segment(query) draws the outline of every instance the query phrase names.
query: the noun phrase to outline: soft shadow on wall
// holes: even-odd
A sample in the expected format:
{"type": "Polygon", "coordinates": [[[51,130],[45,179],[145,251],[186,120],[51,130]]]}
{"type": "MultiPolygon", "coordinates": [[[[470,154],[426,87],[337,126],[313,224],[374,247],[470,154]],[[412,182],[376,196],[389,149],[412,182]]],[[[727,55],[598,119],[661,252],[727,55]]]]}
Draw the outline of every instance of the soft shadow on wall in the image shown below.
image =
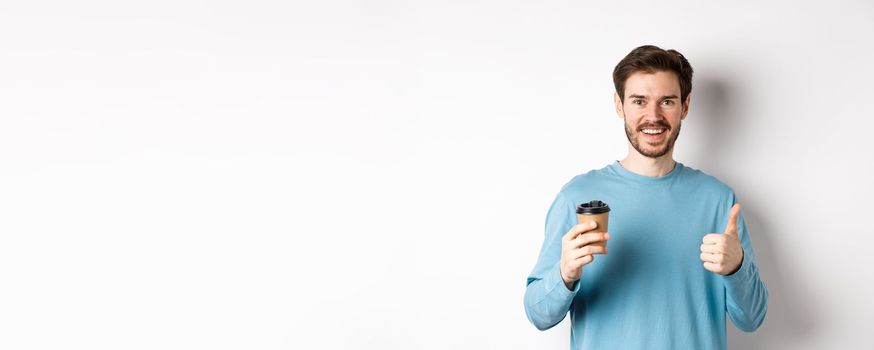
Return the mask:
{"type": "Polygon", "coordinates": [[[812,338],[817,328],[814,323],[817,318],[814,300],[804,293],[803,285],[798,278],[798,272],[785,268],[791,265],[781,255],[780,247],[774,244],[774,238],[781,233],[773,231],[776,226],[762,213],[768,209],[767,193],[757,194],[737,181],[731,181],[732,178],[750,178],[746,175],[732,175],[733,169],[744,169],[743,164],[729,164],[730,156],[726,153],[742,149],[746,131],[755,127],[755,121],[759,116],[739,112],[746,101],[739,100],[737,92],[743,85],[726,78],[709,78],[696,79],[692,97],[692,111],[696,122],[701,124],[697,129],[705,133],[698,158],[689,161],[692,166],[710,173],[728,183],[743,200],[745,220],[752,240],[761,276],[769,291],[769,309],[763,325],[753,333],[746,333],[737,329],[728,321],[728,343],[730,349],[777,349],[812,338]]]}

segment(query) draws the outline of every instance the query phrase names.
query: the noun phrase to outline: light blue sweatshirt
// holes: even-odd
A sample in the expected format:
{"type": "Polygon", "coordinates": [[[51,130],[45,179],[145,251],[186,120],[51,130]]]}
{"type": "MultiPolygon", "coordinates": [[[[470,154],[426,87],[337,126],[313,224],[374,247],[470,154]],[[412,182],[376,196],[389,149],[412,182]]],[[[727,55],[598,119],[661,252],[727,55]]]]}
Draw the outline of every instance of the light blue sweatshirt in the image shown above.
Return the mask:
{"type": "Polygon", "coordinates": [[[759,328],[767,311],[768,290],[760,278],[750,237],[741,212],[737,229],[745,255],[739,270],[727,277],[705,270],[699,254],[704,234],[724,232],[730,209],[737,200],[729,187],[713,177],[678,163],[670,173],[660,177],[648,177],[629,172],[616,161],[607,167],[574,177],[558,194],[547,214],[544,240],[537,263],[528,279],[524,302],[527,317],[539,330],[546,330],[557,324],[570,312],[571,322],[571,349],[726,349],[726,312],[738,329],[749,332],[759,328]],[[584,266],[581,279],[569,290],[563,282],[560,273],[561,239],[576,222],[576,205],[598,199],[610,205],[608,255],[596,255],[593,262],[584,266]]]}

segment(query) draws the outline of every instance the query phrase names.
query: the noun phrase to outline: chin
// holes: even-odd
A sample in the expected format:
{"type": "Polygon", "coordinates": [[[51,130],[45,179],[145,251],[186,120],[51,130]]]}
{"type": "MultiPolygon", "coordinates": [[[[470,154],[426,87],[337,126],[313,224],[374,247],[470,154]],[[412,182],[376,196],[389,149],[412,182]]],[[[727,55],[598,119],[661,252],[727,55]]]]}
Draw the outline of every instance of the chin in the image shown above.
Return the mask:
{"type": "Polygon", "coordinates": [[[654,148],[656,149],[650,148],[637,151],[642,155],[646,157],[655,159],[660,158],[669,154],[671,150],[666,147],[659,148],[654,148]]]}
{"type": "Polygon", "coordinates": [[[663,157],[668,154],[666,153],[642,153],[642,155],[648,158],[654,159],[658,159],[663,157]]]}

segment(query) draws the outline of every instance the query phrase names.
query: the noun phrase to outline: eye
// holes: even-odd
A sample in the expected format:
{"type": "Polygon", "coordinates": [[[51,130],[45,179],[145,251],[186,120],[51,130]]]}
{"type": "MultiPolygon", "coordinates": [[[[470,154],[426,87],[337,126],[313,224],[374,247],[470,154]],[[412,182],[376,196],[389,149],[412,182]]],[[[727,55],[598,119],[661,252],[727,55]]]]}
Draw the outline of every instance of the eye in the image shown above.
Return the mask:
{"type": "Polygon", "coordinates": [[[643,104],[643,100],[639,99],[635,99],[637,100],[632,100],[632,104],[638,105],[642,105],[643,104]]]}
{"type": "Polygon", "coordinates": [[[663,104],[667,106],[671,106],[675,104],[675,101],[668,99],[670,100],[666,100],[662,101],[663,104]]]}

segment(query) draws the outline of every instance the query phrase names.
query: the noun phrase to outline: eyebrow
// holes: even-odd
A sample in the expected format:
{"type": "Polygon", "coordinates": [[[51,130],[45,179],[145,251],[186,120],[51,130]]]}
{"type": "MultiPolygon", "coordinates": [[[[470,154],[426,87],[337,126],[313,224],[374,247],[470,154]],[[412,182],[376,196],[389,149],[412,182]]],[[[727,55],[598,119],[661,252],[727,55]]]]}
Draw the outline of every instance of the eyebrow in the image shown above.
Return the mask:
{"type": "MultiPolygon", "coordinates": [[[[661,97],[661,100],[673,99],[677,99],[680,98],[676,95],[667,95],[661,97]]],[[[646,99],[646,96],[634,94],[633,94],[628,97],[634,99],[638,98],[642,99],[646,99]]]]}

